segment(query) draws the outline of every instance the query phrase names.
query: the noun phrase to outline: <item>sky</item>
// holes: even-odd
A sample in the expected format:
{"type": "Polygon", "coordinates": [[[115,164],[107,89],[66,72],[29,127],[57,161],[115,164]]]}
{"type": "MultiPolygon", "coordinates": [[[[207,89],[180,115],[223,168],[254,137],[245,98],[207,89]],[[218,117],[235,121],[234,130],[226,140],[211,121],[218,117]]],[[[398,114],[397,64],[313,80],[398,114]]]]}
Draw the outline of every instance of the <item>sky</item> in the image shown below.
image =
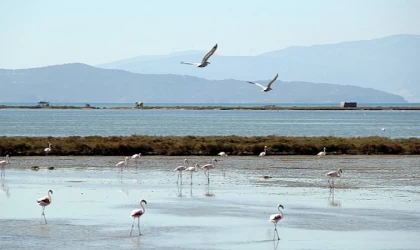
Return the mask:
{"type": "Polygon", "coordinates": [[[46,0],[0,0],[0,68],[13,69],[37,67],[59,64],[79,62],[94,65],[144,55],[160,55],[189,50],[209,50],[215,43],[219,44],[217,54],[222,55],[248,56],[295,46],[308,46],[318,44],[328,44],[348,41],[373,39],[398,34],[420,34],[420,1],[414,0],[252,0],[213,0],[209,1],[189,0],[122,0],[118,1],[98,0],[74,0],[68,1],[46,0]]]}

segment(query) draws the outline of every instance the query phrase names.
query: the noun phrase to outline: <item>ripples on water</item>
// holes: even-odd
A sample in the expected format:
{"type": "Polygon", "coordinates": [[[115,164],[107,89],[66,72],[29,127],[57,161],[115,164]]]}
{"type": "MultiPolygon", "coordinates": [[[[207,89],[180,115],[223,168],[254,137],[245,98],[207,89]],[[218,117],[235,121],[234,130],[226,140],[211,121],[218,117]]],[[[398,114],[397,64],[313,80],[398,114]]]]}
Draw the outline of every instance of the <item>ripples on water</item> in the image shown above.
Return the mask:
{"type": "Polygon", "coordinates": [[[159,135],[163,136],[172,135],[223,135],[256,136],[274,135],[285,136],[336,136],[347,137],[370,136],[383,136],[393,138],[420,137],[420,111],[396,111],[392,110],[376,111],[353,110],[341,111],[303,111],[281,110],[277,111],[263,110],[111,110],[107,109],[89,110],[51,110],[43,109],[39,110],[19,109],[0,109],[0,136],[86,136],[95,135],[104,136],[119,135],[123,136],[138,135],[159,135]]]}

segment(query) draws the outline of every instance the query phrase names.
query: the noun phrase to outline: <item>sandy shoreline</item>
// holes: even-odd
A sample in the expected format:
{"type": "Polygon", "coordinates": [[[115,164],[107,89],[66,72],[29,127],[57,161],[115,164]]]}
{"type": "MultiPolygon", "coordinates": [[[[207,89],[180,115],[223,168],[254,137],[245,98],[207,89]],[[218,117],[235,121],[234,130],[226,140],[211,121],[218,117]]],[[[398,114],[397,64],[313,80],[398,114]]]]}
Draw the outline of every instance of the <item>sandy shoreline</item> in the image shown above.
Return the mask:
{"type": "MultiPolygon", "coordinates": [[[[1,181],[0,203],[2,208],[0,215],[0,246],[5,249],[133,249],[389,249],[418,249],[420,228],[419,222],[420,216],[420,156],[337,156],[322,158],[300,156],[288,157],[231,157],[220,160],[220,166],[210,173],[211,182],[208,186],[202,170],[194,174],[192,186],[188,174],[183,174],[183,185],[177,188],[175,167],[182,164],[183,157],[154,157],[144,157],[137,169],[131,165],[120,174],[113,166],[121,157],[15,157],[6,172],[6,179],[1,181]],[[138,207],[139,199],[147,199],[146,213],[141,220],[142,237],[128,237],[132,221],[129,215],[131,210],[138,207]],[[272,241],[273,227],[268,220],[269,215],[275,213],[277,203],[283,204],[285,217],[279,224],[280,243],[272,241]],[[53,203],[45,209],[49,225],[41,225],[40,209],[34,201],[45,194],[49,188],[54,190],[53,203]],[[330,193],[324,173],[339,167],[343,168],[343,177],[336,181],[335,193],[330,193]],[[41,166],[40,171],[32,171],[28,167],[35,164],[41,166]],[[56,166],[55,170],[46,170],[50,166],[56,166]],[[272,177],[264,179],[264,175],[272,177]]],[[[212,157],[188,157],[190,163],[206,164],[212,157]]]]}

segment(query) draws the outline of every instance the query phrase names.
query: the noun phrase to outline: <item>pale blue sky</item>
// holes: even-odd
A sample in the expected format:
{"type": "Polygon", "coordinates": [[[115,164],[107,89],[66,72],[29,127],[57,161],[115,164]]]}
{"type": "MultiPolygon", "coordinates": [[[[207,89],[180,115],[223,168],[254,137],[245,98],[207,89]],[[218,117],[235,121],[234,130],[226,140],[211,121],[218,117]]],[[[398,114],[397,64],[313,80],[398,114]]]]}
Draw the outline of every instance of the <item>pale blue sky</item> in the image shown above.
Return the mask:
{"type": "Polygon", "coordinates": [[[353,40],[365,40],[397,34],[420,34],[420,1],[414,0],[243,0],[212,0],[208,1],[192,0],[125,0],[117,1],[95,0],[73,0],[69,1],[47,0],[0,0],[0,68],[24,68],[76,62],[86,63],[92,65],[143,55],[159,55],[192,49],[209,50],[215,43],[219,44],[218,55],[253,55],[297,45],[308,45],[332,43],[353,40]]]}

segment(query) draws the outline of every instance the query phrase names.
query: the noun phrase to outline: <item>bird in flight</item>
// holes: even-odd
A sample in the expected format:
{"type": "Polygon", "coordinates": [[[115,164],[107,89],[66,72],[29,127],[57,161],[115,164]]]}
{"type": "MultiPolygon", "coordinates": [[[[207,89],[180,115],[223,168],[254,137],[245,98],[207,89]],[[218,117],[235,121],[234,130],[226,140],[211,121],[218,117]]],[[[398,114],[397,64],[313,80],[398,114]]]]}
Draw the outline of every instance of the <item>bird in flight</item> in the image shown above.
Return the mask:
{"type": "Polygon", "coordinates": [[[248,81],[248,83],[253,84],[260,87],[261,89],[262,87],[262,91],[267,92],[273,90],[271,87],[272,84],[277,80],[278,76],[278,74],[276,74],[276,76],[270,81],[266,87],[258,83],[250,81],[248,81]]]}
{"type": "Polygon", "coordinates": [[[212,49],[205,55],[201,62],[201,63],[182,62],[180,63],[183,64],[194,65],[200,68],[206,67],[206,66],[211,63],[207,61],[215,52],[218,46],[217,44],[215,45],[214,45],[212,49]]]}

